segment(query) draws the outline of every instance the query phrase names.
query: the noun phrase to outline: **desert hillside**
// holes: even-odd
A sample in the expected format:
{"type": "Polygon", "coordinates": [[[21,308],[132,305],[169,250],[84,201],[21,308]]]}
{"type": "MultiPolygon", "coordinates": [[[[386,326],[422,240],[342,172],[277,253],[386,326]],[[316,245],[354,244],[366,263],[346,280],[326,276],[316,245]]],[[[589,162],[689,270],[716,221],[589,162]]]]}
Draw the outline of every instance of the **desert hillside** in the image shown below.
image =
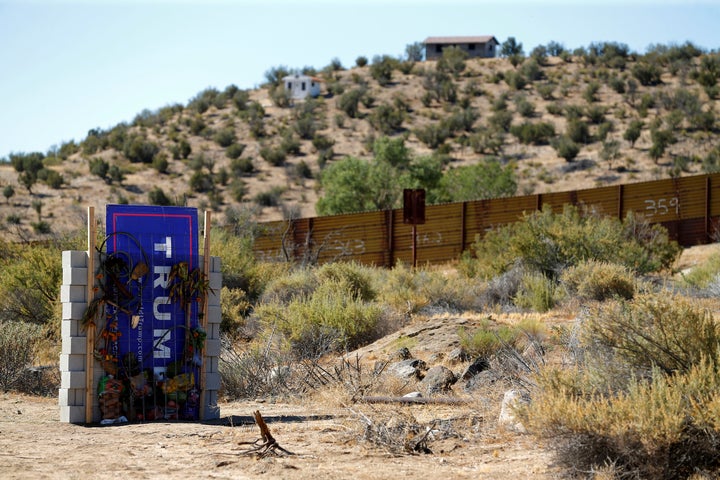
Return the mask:
{"type": "Polygon", "coordinates": [[[234,86],[201,91],[185,105],[169,105],[156,111],[140,111],[134,120],[105,130],[92,128],[83,141],[66,143],[43,153],[15,153],[0,164],[0,228],[9,236],[34,239],[83,227],[86,206],[94,206],[101,217],[107,203],[182,204],[212,210],[221,224],[247,211],[257,221],[317,215],[316,203],[326,192],[320,179],[325,168],[349,156],[373,161],[373,141],[384,136],[403,140],[413,159],[431,156],[440,159],[443,171],[479,163],[491,155],[513,171],[518,194],[570,190],[702,173],[718,169],[718,124],[717,119],[719,56],[688,45],[659,47],[641,56],[620,45],[609,43],[569,51],[536,47],[531,55],[489,59],[465,59],[451,54],[439,61],[411,61],[378,56],[369,61],[361,57],[352,68],[335,63],[307,72],[322,80],[321,96],[314,100],[291,101],[282,89],[283,67],[269,68],[266,84],[257,90],[241,90],[234,86]]]}

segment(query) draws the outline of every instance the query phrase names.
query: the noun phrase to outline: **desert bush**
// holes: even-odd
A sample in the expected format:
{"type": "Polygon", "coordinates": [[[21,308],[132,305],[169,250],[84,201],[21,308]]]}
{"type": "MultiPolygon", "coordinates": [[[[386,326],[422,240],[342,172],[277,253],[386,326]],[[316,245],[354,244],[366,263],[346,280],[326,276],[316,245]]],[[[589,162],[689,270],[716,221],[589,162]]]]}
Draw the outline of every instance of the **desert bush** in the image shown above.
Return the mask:
{"type": "Polygon", "coordinates": [[[252,308],[252,304],[249,299],[246,292],[240,288],[235,288],[231,289],[223,285],[220,293],[221,303],[221,321],[220,326],[221,334],[234,338],[245,336],[244,328],[246,324],[246,318],[252,308]]]}
{"type": "Polygon", "coordinates": [[[220,146],[224,148],[231,146],[235,142],[236,136],[234,128],[229,127],[218,130],[213,137],[213,140],[220,146]]]}
{"type": "Polygon", "coordinates": [[[555,134],[555,129],[553,124],[545,122],[531,123],[533,122],[524,122],[524,123],[510,127],[510,133],[514,135],[521,143],[539,145],[548,144],[550,140],[555,134]]]}
{"type": "Polygon", "coordinates": [[[359,114],[359,104],[361,99],[366,93],[366,89],[361,87],[346,92],[339,97],[337,101],[337,107],[345,113],[349,118],[357,118],[359,114]]]}
{"type": "Polygon", "coordinates": [[[612,353],[612,358],[640,376],[649,374],[654,368],[666,374],[686,373],[704,358],[717,364],[720,342],[720,326],[709,311],[687,298],[665,292],[655,293],[642,293],[627,301],[606,302],[593,307],[583,325],[583,341],[592,348],[603,349],[612,353]]]}
{"type": "Polygon", "coordinates": [[[387,135],[394,133],[400,130],[405,116],[402,111],[389,104],[381,104],[372,111],[368,120],[372,127],[376,130],[387,135]]]}
{"type": "Polygon", "coordinates": [[[580,146],[572,140],[569,136],[565,135],[561,135],[552,141],[551,143],[553,147],[556,151],[559,157],[564,158],[568,162],[572,162],[576,157],[580,151],[580,146]]]}
{"type": "Polygon", "coordinates": [[[483,358],[487,359],[495,355],[498,351],[506,346],[512,346],[516,344],[518,340],[519,333],[516,329],[503,325],[495,325],[491,317],[486,317],[481,323],[479,327],[470,332],[463,328],[458,329],[458,336],[460,341],[460,345],[468,354],[471,358],[483,358]]]}
{"type": "Polygon", "coordinates": [[[265,287],[260,298],[260,303],[271,303],[288,304],[295,299],[303,299],[309,297],[319,284],[319,280],[314,269],[310,268],[296,268],[269,281],[265,287]]]}
{"type": "Polygon", "coordinates": [[[633,66],[632,71],[633,76],[644,86],[654,86],[662,83],[661,78],[662,71],[659,65],[651,61],[640,61],[633,66]]]}
{"type": "Polygon", "coordinates": [[[272,166],[281,166],[285,163],[287,156],[287,151],[281,146],[273,147],[268,145],[261,147],[260,152],[261,157],[272,166]]]}
{"type": "Polygon", "coordinates": [[[173,201],[168,197],[162,188],[156,186],[148,192],[148,201],[151,205],[168,206],[173,205],[173,201]]]}
{"type": "Polygon", "coordinates": [[[582,144],[587,144],[591,142],[592,136],[591,138],[589,127],[587,123],[581,120],[577,119],[568,120],[566,127],[566,136],[568,137],[574,142],[582,144]]]}
{"type": "Polygon", "coordinates": [[[510,130],[513,118],[513,114],[506,110],[502,110],[494,112],[488,119],[488,124],[493,128],[499,131],[506,132],[510,132],[510,130]]]}
{"type": "Polygon", "coordinates": [[[556,370],[541,377],[539,395],[535,397],[530,408],[527,423],[531,431],[544,438],[558,451],[560,461],[575,471],[590,471],[604,465],[610,465],[625,478],[650,478],[665,479],[696,478],[692,475],[701,470],[714,477],[720,469],[717,453],[720,443],[718,439],[720,428],[717,393],[720,383],[717,365],[704,360],[684,375],[666,376],[656,370],[650,381],[633,380],[625,390],[616,394],[605,394],[594,389],[592,374],[575,371],[564,373],[556,370]]]}
{"type": "Polygon", "coordinates": [[[18,388],[26,373],[26,369],[32,365],[35,358],[35,347],[43,336],[42,328],[38,325],[18,321],[0,320],[0,387],[5,392],[18,388]]]}
{"type": "Polygon", "coordinates": [[[440,122],[436,123],[432,123],[416,128],[413,132],[419,140],[429,148],[434,149],[442,144],[450,137],[450,133],[447,128],[447,126],[440,122]]]}
{"type": "Polygon", "coordinates": [[[535,116],[535,106],[532,102],[528,100],[527,96],[523,95],[518,95],[515,100],[516,108],[518,112],[522,116],[528,118],[535,116]]]}
{"type": "Polygon", "coordinates": [[[253,199],[259,206],[268,207],[274,206],[278,206],[280,202],[281,195],[285,192],[285,188],[281,186],[275,186],[267,190],[257,193],[253,199]]]}
{"type": "Polygon", "coordinates": [[[317,287],[309,298],[295,298],[286,305],[275,303],[262,304],[256,307],[255,314],[266,330],[270,332],[275,331],[282,335],[290,351],[298,358],[316,358],[332,351],[336,352],[356,348],[374,339],[374,333],[382,313],[380,305],[365,303],[352,293],[351,287],[344,281],[326,281],[317,287]]]}
{"type": "Polygon", "coordinates": [[[517,292],[513,299],[513,303],[520,308],[541,312],[545,312],[553,308],[557,302],[556,283],[551,279],[542,274],[534,272],[529,272],[523,275],[517,292]]]}
{"type": "Polygon", "coordinates": [[[567,290],[569,295],[584,300],[591,300],[602,301],[614,298],[631,299],[635,293],[635,279],[633,274],[626,266],[591,260],[586,260],[565,270],[561,275],[560,282],[567,290]]]}
{"type": "Polygon", "coordinates": [[[372,269],[363,265],[353,262],[335,262],[331,263],[327,263],[318,268],[317,273],[317,278],[321,283],[329,281],[333,281],[345,285],[352,296],[364,301],[369,301],[374,300],[377,294],[372,281],[372,269]]]}
{"type": "Polygon", "coordinates": [[[456,77],[465,70],[466,66],[467,53],[458,47],[450,46],[443,49],[441,57],[437,62],[437,66],[436,67],[438,71],[448,73],[456,77]]]}
{"type": "Polygon", "coordinates": [[[368,61],[367,57],[360,55],[362,56],[358,56],[355,61],[356,66],[361,68],[367,65],[368,61]]]}
{"type": "Polygon", "coordinates": [[[134,135],[127,138],[123,147],[123,153],[127,159],[134,163],[144,163],[148,164],[152,162],[154,156],[160,151],[160,147],[156,143],[138,135],[134,135]]]}
{"type": "Polygon", "coordinates": [[[89,160],[89,165],[90,173],[97,176],[105,181],[107,178],[107,174],[110,167],[109,163],[99,157],[95,157],[89,160]]]}
{"type": "Polygon", "coordinates": [[[702,289],[706,288],[714,281],[720,272],[720,253],[713,253],[704,261],[690,270],[689,272],[682,274],[683,281],[687,284],[696,288],[702,289]]]}
{"type": "Polygon", "coordinates": [[[622,221],[609,217],[603,217],[567,204],[560,213],[553,213],[549,207],[525,216],[523,220],[488,232],[474,245],[474,254],[478,260],[473,273],[490,278],[509,270],[519,260],[532,270],[538,271],[552,278],[557,278],[564,269],[588,259],[592,259],[624,265],[636,272],[643,273],[670,268],[680,251],[678,244],[670,240],[667,231],[660,225],[650,225],[637,217],[629,215],[622,221]]]}
{"type": "Polygon", "coordinates": [[[631,148],[634,147],[635,142],[638,140],[641,134],[644,123],[640,120],[632,120],[628,126],[622,138],[631,143],[631,148]]]}
{"type": "Polygon", "coordinates": [[[371,77],[376,80],[380,86],[386,86],[392,81],[392,73],[398,62],[397,60],[387,55],[374,57],[370,69],[371,77]]]}
{"type": "Polygon", "coordinates": [[[212,192],[215,188],[215,184],[213,176],[210,173],[201,171],[196,171],[191,177],[187,185],[195,192],[201,193],[212,192]]]}

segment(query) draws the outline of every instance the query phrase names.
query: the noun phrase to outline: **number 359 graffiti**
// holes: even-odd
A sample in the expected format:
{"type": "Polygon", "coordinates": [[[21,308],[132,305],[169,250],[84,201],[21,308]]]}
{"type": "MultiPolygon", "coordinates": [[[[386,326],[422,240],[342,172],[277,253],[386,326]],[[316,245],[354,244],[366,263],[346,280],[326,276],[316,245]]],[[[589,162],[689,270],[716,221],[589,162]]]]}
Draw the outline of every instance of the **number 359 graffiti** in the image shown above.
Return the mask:
{"type": "Polygon", "coordinates": [[[662,198],[655,200],[645,200],[645,213],[647,217],[658,216],[662,216],[667,214],[674,210],[675,215],[679,215],[679,199],[675,196],[670,198],[662,198]]]}

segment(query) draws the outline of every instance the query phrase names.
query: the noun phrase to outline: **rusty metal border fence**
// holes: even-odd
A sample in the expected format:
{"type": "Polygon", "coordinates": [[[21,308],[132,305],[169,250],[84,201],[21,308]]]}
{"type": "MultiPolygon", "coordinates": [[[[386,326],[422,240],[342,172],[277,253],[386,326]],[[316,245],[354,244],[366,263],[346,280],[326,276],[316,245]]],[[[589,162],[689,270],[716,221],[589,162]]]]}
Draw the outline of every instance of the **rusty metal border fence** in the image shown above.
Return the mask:
{"type": "MultiPolygon", "coordinates": [[[[444,204],[426,207],[426,223],[417,227],[417,265],[453,262],[489,229],[518,221],[526,213],[539,210],[548,205],[556,211],[566,204],[584,205],[602,214],[624,218],[629,211],[641,214],[651,223],[660,223],[668,229],[670,236],[684,246],[711,243],[714,239],[720,217],[720,173],[716,173],[588,189],[444,204]]],[[[266,261],[290,261],[312,264],[341,260],[388,267],[400,262],[407,264],[412,262],[412,227],[403,223],[403,209],[389,210],[261,223],[254,245],[255,258],[266,261]]]]}

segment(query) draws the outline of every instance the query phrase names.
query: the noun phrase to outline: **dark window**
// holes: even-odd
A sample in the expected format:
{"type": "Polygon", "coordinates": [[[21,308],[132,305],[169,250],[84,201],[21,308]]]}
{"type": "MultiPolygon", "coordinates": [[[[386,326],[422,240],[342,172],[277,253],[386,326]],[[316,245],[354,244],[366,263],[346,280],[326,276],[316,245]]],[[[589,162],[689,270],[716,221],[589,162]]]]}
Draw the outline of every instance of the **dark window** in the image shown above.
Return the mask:
{"type": "Polygon", "coordinates": [[[306,90],[306,84],[307,83],[303,82],[301,84],[301,90],[304,91],[306,90]]]}
{"type": "Polygon", "coordinates": [[[288,90],[292,90],[292,82],[288,82],[287,84],[287,88],[288,90]]]}
{"type": "Polygon", "coordinates": [[[442,46],[440,45],[436,45],[435,48],[436,53],[441,53],[442,51],[442,46]]]}
{"type": "Polygon", "coordinates": [[[472,44],[468,44],[468,50],[475,50],[476,46],[476,44],[470,43],[472,44]]]}

